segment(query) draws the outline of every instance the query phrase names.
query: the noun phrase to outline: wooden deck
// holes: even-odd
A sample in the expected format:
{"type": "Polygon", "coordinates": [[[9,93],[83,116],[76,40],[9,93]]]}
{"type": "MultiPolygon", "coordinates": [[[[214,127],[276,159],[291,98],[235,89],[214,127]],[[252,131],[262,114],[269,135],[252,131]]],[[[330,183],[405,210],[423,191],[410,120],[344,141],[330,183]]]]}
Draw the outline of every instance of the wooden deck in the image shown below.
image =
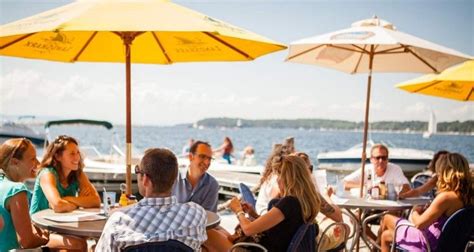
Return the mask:
{"type": "Polygon", "coordinates": [[[239,183],[243,183],[247,185],[252,188],[256,185],[260,179],[261,175],[252,174],[246,173],[242,173],[226,171],[213,171],[209,170],[208,173],[215,177],[219,184],[220,185],[219,194],[224,197],[230,197],[235,196],[239,194],[239,183]]]}

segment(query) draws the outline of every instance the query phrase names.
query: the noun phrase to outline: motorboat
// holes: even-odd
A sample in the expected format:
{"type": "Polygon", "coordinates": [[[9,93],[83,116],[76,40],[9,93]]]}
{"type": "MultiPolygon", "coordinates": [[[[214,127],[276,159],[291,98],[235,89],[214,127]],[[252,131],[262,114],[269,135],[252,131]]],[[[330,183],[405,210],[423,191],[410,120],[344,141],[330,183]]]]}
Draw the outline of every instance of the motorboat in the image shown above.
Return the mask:
{"type": "MultiPolygon", "coordinates": [[[[239,162],[228,164],[227,160],[225,160],[221,158],[214,158],[209,168],[210,171],[228,172],[239,173],[254,174],[259,175],[263,174],[264,166],[260,165],[248,165],[250,166],[240,164],[239,162]]],[[[182,156],[178,158],[178,163],[180,168],[185,168],[189,166],[189,159],[186,157],[182,156]]]]}
{"type": "MultiPolygon", "coordinates": [[[[49,121],[45,123],[45,129],[47,141],[51,143],[54,139],[51,133],[51,128],[56,126],[72,125],[79,126],[83,125],[88,126],[96,126],[105,128],[109,133],[111,140],[107,147],[109,150],[105,153],[96,146],[80,143],[80,149],[83,156],[85,166],[83,170],[97,190],[101,190],[104,188],[108,191],[119,191],[120,185],[121,183],[125,183],[126,174],[125,155],[121,148],[118,145],[118,137],[111,122],[94,120],[78,119],[72,119],[68,120],[63,120],[49,121]]],[[[136,175],[132,173],[132,191],[137,191],[136,180],[136,175]]],[[[137,165],[141,157],[137,155],[132,158],[132,165],[137,165]]],[[[80,137],[73,135],[71,135],[81,141],[80,137]]]]}
{"type": "MultiPolygon", "coordinates": [[[[389,144],[381,143],[388,147],[389,151],[389,162],[394,163],[400,166],[405,174],[408,176],[412,175],[421,171],[428,165],[434,154],[432,151],[414,149],[410,148],[399,148],[389,144]]],[[[331,171],[350,172],[359,168],[361,164],[362,143],[344,151],[338,151],[322,152],[317,155],[317,160],[319,165],[319,169],[325,169],[331,171]]],[[[370,149],[375,143],[370,139],[367,144],[366,152],[368,156],[370,156],[370,149]]],[[[369,157],[366,162],[370,163],[369,157]]]]}
{"type": "Polygon", "coordinates": [[[23,119],[28,118],[34,119],[34,116],[20,116],[17,121],[7,121],[3,122],[0,126],[0,143],[1,143],[8,139],[13,138],[19,138],[23,137],[29,139],[34,145],[39,146],[43,146],[45,139],[45,134],[41,132],[35,130],[25,123],[24,123],[23,119]]]}

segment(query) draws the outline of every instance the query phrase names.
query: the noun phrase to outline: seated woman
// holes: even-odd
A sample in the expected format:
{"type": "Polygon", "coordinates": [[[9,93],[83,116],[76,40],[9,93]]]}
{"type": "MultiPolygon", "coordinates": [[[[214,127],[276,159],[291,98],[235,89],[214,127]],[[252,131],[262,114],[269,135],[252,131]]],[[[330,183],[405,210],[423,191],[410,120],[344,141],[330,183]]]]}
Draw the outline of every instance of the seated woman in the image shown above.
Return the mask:
{"type": "Polygon", "coordinates": [[[438,178],[437,187],[438,193],[431,204],[426,210],[421,207],[415,207],[408,221],[392,215],[387,215],[383,217],[381,240],[382,251],[389,251],[389,246],[393,239],[393,233],[396,226],[401,223],[412,223],[417,228],[407,227],[402,227],[397,230],[397,245],[409,251],[426,251],[425,239],[422,236],[427,237],[431,250],[436,251],[438,239],[441,233],[441,229],[448,218],[458,210],[467,206],[472,206],[474,203],[474,193],[472,187],[472,178],[469,169],[468,161],[462,155],[455,153],[450,153],[441,156],[436,163],[435,167],[438,178]]]}
{"type": "Polygon", "coordinates": [[[225,137],[223,144],[217,149],[213,150],[213,153],[219,153],[221,154],[223,159],[224,159],[230,164],[232,163],[231,158],[234,148],[231,140],[229,137],[225,137]]]}
{"type": "Polygon", "coordinates": [[[280,192],[277,182],[277,175],[280,171],[281,161],[284,155],[281,144],[275,144],[271,153],[265,164],[265,168],[261,177],[258,185],[259,191],[256,202],[255,209],[258,213],[262,213],[265,210],[267,210],[267,206],[271,199],[278,197],[280,192]]]}
{"type": "MultiPolygon", "coordinates": [[[[233,198],[230,205],[231,210],[236,214],[240,225],[245,235],[249,236],[257,234],[262,234],[261,238],[258,242],[270,251],[286,251],[294,234],[301,225],[305,223],[313,223],[319,211],[320,201],[313,184],[308,174],[305,162],[300,157],[294,156],[287,156],[282,159],[281,173],[278,176],[278,184],[280,188],[282,198],[266,213],[251,221],[245,216],[244,209],[237,198],[233,198]]],[[[233,244],[229,239],[230,234],[223,230],[208,230],[208,239],[204,245],[209,251],[228,251],[233,244]]]]}
{"type": "Polygon", "coordinates": [[[400,193],[400,198],[417,197],[429,192],[435,188],[438,180],[437,172],[436,174],[435,169],[435,165],[437,161],[441,156],[449,153],[448,151],[442,150],[434,154],[433,158],[430,162],[427,167],[427,170],[431,172],[432,175],[430,179],[424,184],[423,185],[416,188],[411,189],[408,191],[400,193]]]}
{"type": "Polygon", "coordinates": [[[47,243],[49,239],[49,234],[33,226],[28,211],[28,201],[30,194],[23,181],[29,178],[34,178],[38,162],[36,158],[36,151],[31,141],[23,138],[19,139],[11,139],[4,142],[0,147],[0,183],[0,213],[1,225],[0,232],[0,251],[9,251],[10,249],[27,248],[33,248],[38,247],[47,243]]]}

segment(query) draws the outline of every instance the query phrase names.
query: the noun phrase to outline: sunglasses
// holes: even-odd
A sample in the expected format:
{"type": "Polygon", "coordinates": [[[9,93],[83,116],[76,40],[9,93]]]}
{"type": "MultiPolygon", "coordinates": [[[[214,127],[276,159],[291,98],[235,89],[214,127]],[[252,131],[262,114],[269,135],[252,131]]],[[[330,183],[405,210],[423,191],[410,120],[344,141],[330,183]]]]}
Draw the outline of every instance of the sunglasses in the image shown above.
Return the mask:
{"type": "Polygon", "coordinates": [[[388,160],[388,156],[374,156],[370,158],[373,158],[371,159],[378,160],[387,161],[388,160]]]}
{"type": "Polygon", "coordinates": [[[134,169],[134,171],[136,175],[140,174],[144,175],[148,175],[148,174],[141,170],[138,164],[137,164],[134,169]]]}

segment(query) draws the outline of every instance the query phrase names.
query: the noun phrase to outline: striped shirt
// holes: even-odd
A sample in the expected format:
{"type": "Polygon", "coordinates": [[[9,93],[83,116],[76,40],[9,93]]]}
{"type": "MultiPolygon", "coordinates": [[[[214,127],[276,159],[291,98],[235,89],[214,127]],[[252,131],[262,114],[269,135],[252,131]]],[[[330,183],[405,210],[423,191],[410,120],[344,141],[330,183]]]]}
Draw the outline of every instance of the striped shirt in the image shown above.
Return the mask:
{"type": "Polygon", "coordinates": [[[205,210],[200,206],[192,202],[179,204],[174,196],[162,198],[144,198],[135,205],[121,209],[111,215],[106,224],[104,230],[96,247],[96,251],[120,251],[128,246],[135,245],[147,242],[164,241],[172,239],[182,242],[196,251],[200,251],[202,243],[207,240],[206,227],[207,215],[205,210]]]}

